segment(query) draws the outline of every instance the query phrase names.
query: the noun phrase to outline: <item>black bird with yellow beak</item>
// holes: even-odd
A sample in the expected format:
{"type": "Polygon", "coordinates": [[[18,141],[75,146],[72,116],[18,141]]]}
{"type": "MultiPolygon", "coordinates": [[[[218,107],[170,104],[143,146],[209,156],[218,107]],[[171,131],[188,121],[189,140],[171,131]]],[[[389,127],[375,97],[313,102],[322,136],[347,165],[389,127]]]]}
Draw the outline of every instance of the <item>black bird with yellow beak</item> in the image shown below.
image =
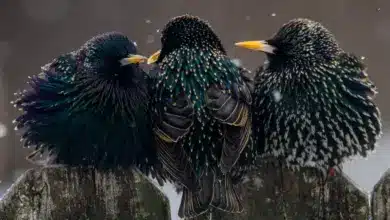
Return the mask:
{"type": "Polygon", "coordinates": [[[90,166],[101,169],[106,169],[119,167],[126,168],[139,168],[147,174],[151,171],[155,171],[158,163],[152,140],[152,125],[149,110],[149,97],[145,72],[140,68],[139,63],[145,62],[147,58],[136,53],[136,46],[123,34],[115,32],[109,32],[94,37],[86,42],[79,50],[62,55],[43,67],[41,73],[30,78],[29,82],[30,88],[19,94],[13,104],[22,111],[21,115],[14,120],[17,129],[22,129],[22,139],[26,147],[33,147],[36,151],[28,157],[34,162],[37,155],[48,152],[49,156],[43,161],[47,164],[60,164],[68,166],[90,166]]]}
{"type": "Polygon", "coordinates": [[[367,156],[368,152],[373,150],[381,133],[381,127],[380,112],[373,100],[376,93],[376,88],[368,76],[362,61],[352,54],[343,51],[332,34],[320,23],[307,19],[294,19],[283,25],[275,35],[270,39],[262,41],[253,41],[237,42],[236,46],[266,53],[267,61],[255,72],[255,90],[252,95],[254,100],[252,109],[255,144],[264,155],[270,155],[278,157],[289,166],[295,168],[307,166],[320,168],[325,171],[341,163],[347,158],[354,155],[367,156]]]}
{"type": "Polygon", "coordinates": [[[236,169],[239,159],[253,162],[254,154],[248,149],[252,149],[251,130],[251,114],[250,110],[251,102],[250,89],[239,73],[244,70],[236,66],[227,55],[221,42],[208,23],[197,17],[186,15],[172,18],[164,28],[161,39],[162,48],[148,59],[148,64],[157,63],[159,68],[155,90],[156,95],[153,105],[156,121],[154,128],[159,143],[157,151],[164,169],[170,176],[170,180],[183,186],[183,197],[179,212],[179,217],[194,217],[203,213],[213,207],[228,212],[241,212],[243,208],[240,200],[233,187],[233,179],[232,172],[238,170],[245,172],[248,164],[236,169]]]}

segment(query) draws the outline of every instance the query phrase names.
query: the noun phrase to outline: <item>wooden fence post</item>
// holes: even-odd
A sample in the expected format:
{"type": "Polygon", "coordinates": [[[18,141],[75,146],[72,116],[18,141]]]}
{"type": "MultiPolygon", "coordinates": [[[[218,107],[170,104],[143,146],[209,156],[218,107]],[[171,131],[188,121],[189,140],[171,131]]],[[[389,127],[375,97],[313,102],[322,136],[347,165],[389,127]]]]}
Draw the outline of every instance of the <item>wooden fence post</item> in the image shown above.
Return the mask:
{"type": "MultiPolygon", "coordinates": [[[[249,178],[240,190],[243,197],[243,202],[246,210],[240,214],[228,214],[217,212],[213,212],[213,220],[318,220],[337,220],[341,219],[348,220],[367,220],[369,216],[368,196],[360,190],[343,174],[337,172],[335,176],[329,177],[325,184],[323,180],[320,180],[318,172],[313,169],[303,169],[298,172],[291,171],[277,165],[273,162],[268,161],[260,163],[260,169],[249,178]]],[[[206,220],[207,216],[197,217],[197,220],[206,220]]]]}
{"type": "Polygon", "coordinates": [[[382,176],[381,178],[375,186],[371,196],[371,204],[372,214],[373,220],[385,220],[390,219],[390,169],[388,169],[382,176]]]}
{"type": "Polygon", "coordinates": [[[17,180],[15,184],[9,189],[0,202],[0,219],[37,220],[105,220],[170,220],[170,216],[169,205],[166,197],[145,177],[132,170],[113,170],[106,172],[100,172],[90,168],[68,168],[52,167],[50,168],[38,168],[29,170],[17,180]]]}

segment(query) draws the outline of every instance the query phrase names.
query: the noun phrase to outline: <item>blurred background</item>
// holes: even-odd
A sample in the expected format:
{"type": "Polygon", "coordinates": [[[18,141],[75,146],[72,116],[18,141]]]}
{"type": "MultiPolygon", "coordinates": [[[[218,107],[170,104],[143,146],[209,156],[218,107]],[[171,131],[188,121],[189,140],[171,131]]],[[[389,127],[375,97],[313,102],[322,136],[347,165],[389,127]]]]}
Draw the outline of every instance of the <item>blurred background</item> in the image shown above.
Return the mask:
{"type": "MultiPolygon", "coordinates": [[[[24,159],[28,152],[20,147],[19,136],[14,130],[11,122],[16,117],[18,112],[10,103],[16,90],[26,88],[27,76],[39,73],[41,67],[60,54],[76,49],[92,36],[107,31],[121,31],[137,42],[141,54],[148,55],[160,47],[160,30],[171,17],[187,13],[199,16],[209,21],[221,38],[231,57],[240,59],[243,65],[251,69],[263,63],[263,54],[232,47],[235,41],[267,39],[284,23],[293,18],[300,17],[307,17],[321,22],[333,32],[344,49],[361,57],[368,66],[368,73],[379,89],[376,101],[382,112],[384,128],[384,134],[376,151],[366,159],[356,158],[344,164],[344,170],[357,185],[365,191],[370,191],[381,176],[390,166],[390,151],[388,147],[390,140],[389,130],[390,114],[390,76],[389,72],[390,66],[388,51],[390,51],[390,1],[386,0],[265,0],[243,0],[239,1],[221,0],[152,0],[145,1],[120,0],[0,0],[0,179],[0,196],[19,175],[32,166],[24,159]]],[[[171,198],[172,207],[179,203],[179,198],[169,187],[165,189],[171,198]]]]}

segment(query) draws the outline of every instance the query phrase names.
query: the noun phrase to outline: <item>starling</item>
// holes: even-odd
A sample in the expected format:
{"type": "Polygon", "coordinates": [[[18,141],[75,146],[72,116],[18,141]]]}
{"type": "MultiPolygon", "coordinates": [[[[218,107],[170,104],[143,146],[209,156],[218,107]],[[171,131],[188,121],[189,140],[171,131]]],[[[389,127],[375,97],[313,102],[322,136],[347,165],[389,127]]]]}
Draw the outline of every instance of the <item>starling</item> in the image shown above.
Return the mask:
{"type": "Polygon", "coordinates": [[[183,185],[183,195],[179,213],[179,217],[194,217],[203,213],[213,207],[228,212],[241,212],[243,208],[239,198],[233,188],[232,172],[243,171],[249,166],[244,162],[243,168],[236,168],[237,160],[245,161],[245,155],[251,158],[252,154],[242,154],[247,148],[251,149],[251,116],[250,107],[252,102],[250,89],[246,82],[241,78],[240,71],[244,71],[235,65],[233,61],[229,59],[221,42],[208,23],[195,16],[183,15],[171,19],[163,29],[161,38],[162,48],[151,56],[148,60],[148,64],[155,63],[159,66],[153,104],[155,119],[154,130],[159,143],[157,149],[159,157],[172,182],[183,185]]]}
{"type": "Polygon", "coordinates": [[[108,169],[118,167],[124,168],[135,167],[147,173],[154,170],[157,158],[152,141],[153,137],[153,129],[149,111],[149,96],[145,73],[138,64],[144,62],[147,58],[137,54],[136,46],[123,34],[115,32],[108,32],[94,37],[86,42],[79,50],[61,55],[43,67],[40,74],[30,77],[28,83],[31,88],[15,95],[18,97],[12,103],[23,112],[14,121],[16,129],[22,129],[22,138],[25,147],[34,147],[36,151],[27,157],[34,162],[43,162],[37,160],[38,156],[48,152],[48,156],[43,160],[46,165],[55,164],[70,166],[89,166],[97,168],[108,169]]]}
{"type": "Polygon", "coordinates": [[[317,22],[307,19],[294,19],[283,25],[270,40],[238,42],[236,46],[265,52],[267,60],[255,73],[255,88],[252,96],[254,100],[252,108],[254,141],[261,154],[274,156],[279,158],[292,168],[309,167],[316,167],[325,172],[343,162],[346,158],[356,155],[366,156],[368,152],[373,150],[381,134],[381,125],[380,112],[373,100],[377,91],[373,83],[368,77],[365,67],[359,58],[342,50],[335,38],[324,26],[317,22]]]}

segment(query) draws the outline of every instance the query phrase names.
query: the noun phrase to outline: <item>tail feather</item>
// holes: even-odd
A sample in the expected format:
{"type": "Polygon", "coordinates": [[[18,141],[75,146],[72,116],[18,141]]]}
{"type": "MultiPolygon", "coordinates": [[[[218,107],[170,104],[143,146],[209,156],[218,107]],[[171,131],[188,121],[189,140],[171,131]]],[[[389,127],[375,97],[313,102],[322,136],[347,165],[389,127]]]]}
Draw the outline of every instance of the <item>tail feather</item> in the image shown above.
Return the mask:
{"type": "Polygon", "coordinates": [[[179,217],[184,218],[193,218],[197,216],[201,215],[208,211],[211,203],[213,199],[214,189],[213,191],[213,186],[215,182],[215,176],[213,172],[208,172],[201,175],[199,180],[200,188],[197,192],[191,191],[186,188],[183,189],[183,194],[181,204],[179,210],[179,217]]]}
{"type": "Polygon", "coordinates": [[[213,186],[215,182],[216,178],[214,172],[204,172],[200,177],[199,182],[200,186],[200,190],[197,193],[198,197],[199,195],[200,203],[203,204],[204,204],[208,206],[210,205],[213,198],[214,191],[214,187],[213,186]]]}
{"type": "Polygon", "coordinates": [[[209,205],[208,203],[201,203],[205,201],[201,201],[197,192],[192,192],[186,188],[183,188],[183,193],[181,203],[179,208],[179,212],[178,214],[180,218],[193,218],[203,214],[208,211],[209,205]]]}
{"type": "Polygon", "coordinates": [[[214,182],[214,188],[213,199],[211,205],[212,206],[217,209],[227,212],[234,213],[240,213],[244,210],[242,203],[233,186],[230,176],[226,175],[225,174],[222,178],[214,182]]]}

